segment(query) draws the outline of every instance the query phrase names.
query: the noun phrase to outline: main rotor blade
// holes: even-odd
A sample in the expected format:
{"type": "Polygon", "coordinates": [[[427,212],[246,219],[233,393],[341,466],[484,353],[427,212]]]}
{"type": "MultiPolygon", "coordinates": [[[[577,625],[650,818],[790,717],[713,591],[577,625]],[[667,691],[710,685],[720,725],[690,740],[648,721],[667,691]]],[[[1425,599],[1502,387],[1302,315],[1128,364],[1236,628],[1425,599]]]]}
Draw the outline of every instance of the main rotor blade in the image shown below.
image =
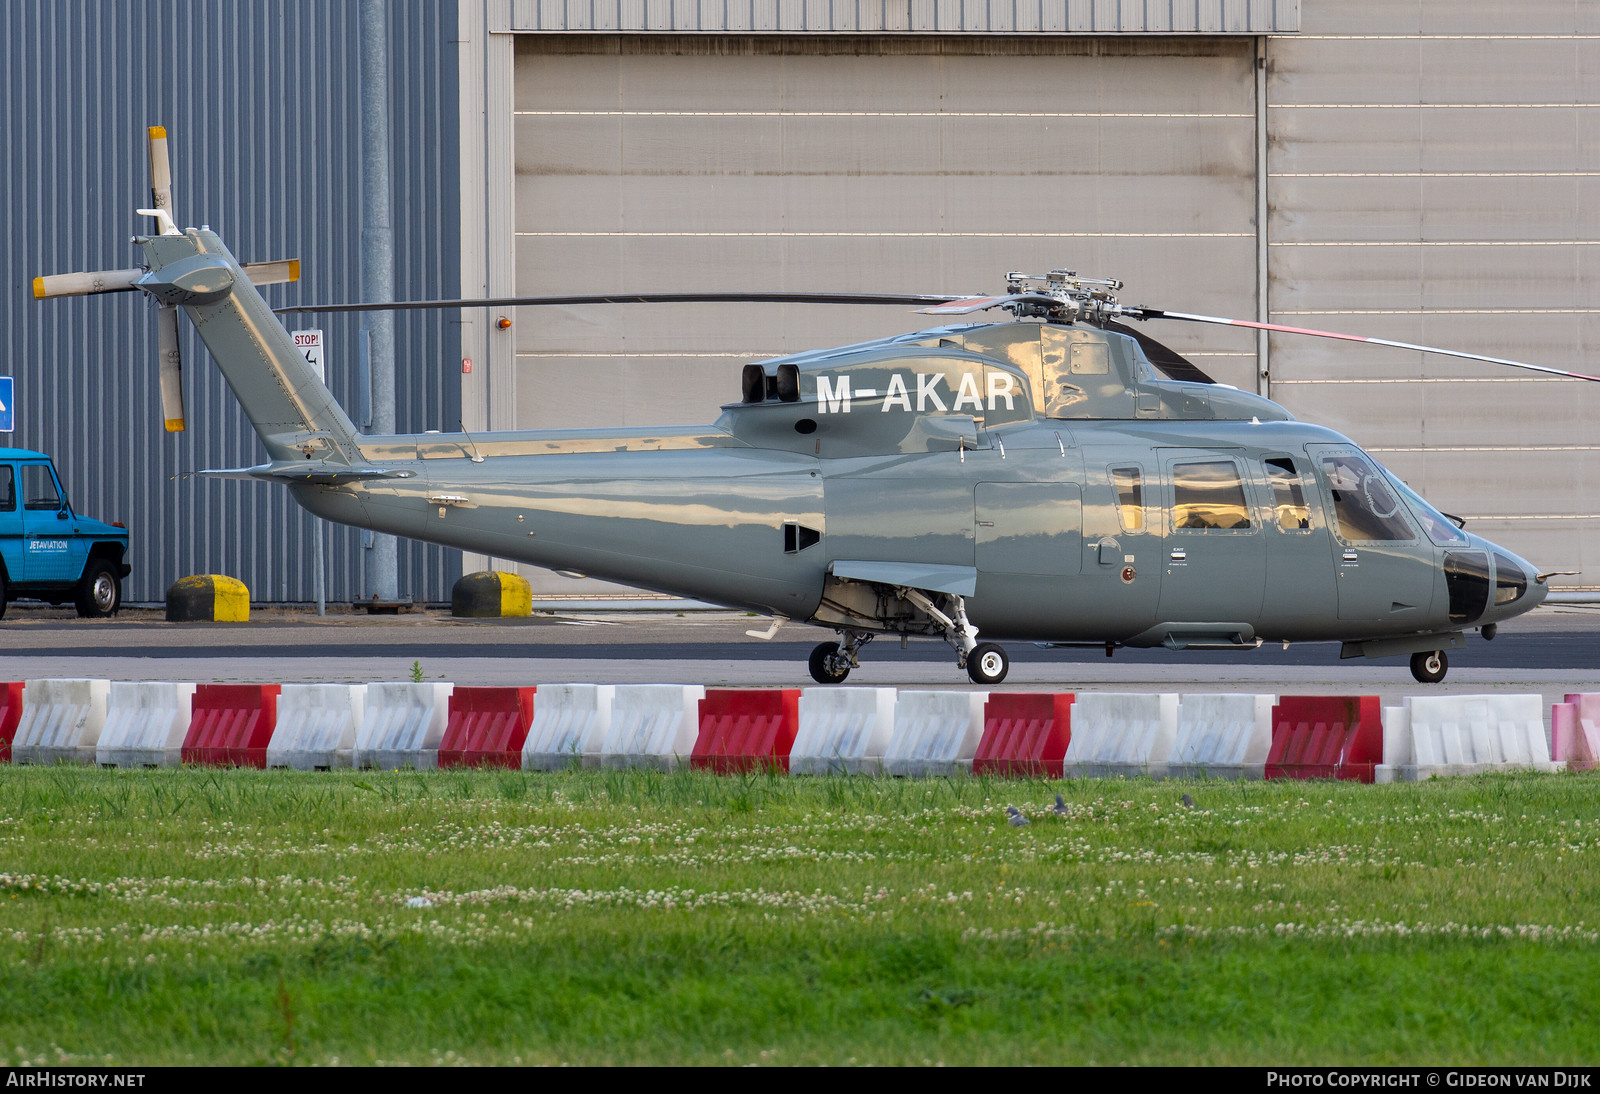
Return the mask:
{"type": "Polygon", "coordinates": [[[1018,293],[998,296],[945,298],[948,302],[917,310],[919,313],[961,315],[1017,303],[1029,303],[1049,307],[1061,305],[1061,301],[1054,297],[1042,294],[1028,293],[1018,293]]]}
{"type": "Polygon", "coordinates": [[[728,302],[739,303],[787,303],[853,305],[904,305],[942,303],[958,298],[948,295],[781,292],[715,292],[711,293],[659,293],[547,296],[378,302],[339,304],[307,304],[275,308],[275,313],[310,312],[331,313],[387,310],[398,311],[407,310],[595,304],[728,302]]]}
{"type": "Polygon", "coordinates": [[[1587,381],[1600,382],[1600,376],[1591,375],[1497,357],[1379,338],[1219,317],[1207,316],[1148,308],[1126,308],[1123,313],[1136,318],[1173,320],[1240,327],[1284,333],[1372,344],[1393,348],[1442,355],[1494,364],[1587,381]]]}
{"type": "Polygon", "coordinates": [[[1129,326],[1108,320],[1104,324],[1104,329],[1131,337],[1137,341],[1150,363],[1171,379],[1177,381],[1215,384],[1215,380],[1189,360],[1147,334],[1129,326]]]}

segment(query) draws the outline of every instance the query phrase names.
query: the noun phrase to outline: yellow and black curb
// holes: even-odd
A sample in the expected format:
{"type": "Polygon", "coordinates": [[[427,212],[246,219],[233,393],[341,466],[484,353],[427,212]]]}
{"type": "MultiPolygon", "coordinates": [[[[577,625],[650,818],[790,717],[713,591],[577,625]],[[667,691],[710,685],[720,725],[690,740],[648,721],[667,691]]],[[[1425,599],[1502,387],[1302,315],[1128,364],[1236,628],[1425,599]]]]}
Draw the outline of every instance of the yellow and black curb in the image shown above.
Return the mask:
{"type": "Polygon", "coordinates": [[[516,574],[497,571],[479,571],[464,576],[455,583],[452,590],[452,615],[458,617],[481,618],[526,617],[531,615],[531,585],[526,579],[516,574]]]}
{"type": "Polygon", "coordinates": [[[249,590],[242,581],[223,575],[194,575],[179,579],[168,590],[166,596],[166,620],[170,622],[247,622],[249,618],[249,590]]]}

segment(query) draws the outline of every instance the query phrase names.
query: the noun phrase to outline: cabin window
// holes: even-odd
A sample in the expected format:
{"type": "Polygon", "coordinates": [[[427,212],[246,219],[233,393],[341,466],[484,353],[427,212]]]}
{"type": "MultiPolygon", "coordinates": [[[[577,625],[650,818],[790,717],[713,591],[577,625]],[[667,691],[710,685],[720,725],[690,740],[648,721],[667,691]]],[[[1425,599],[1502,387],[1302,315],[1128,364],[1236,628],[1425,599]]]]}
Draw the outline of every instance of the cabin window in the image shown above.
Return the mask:
{"type": "Polygon", "coordinates": [[[1122,529],[1128,533],[1144,531],[1144,510],[1142,498],[1142,478],[1140,468],[1136,467],[1112,468],[1112,475],[1118,502],[1118,510],[1122,529]]]}
{"type": "Polygon", "coordinates": [[[1280,529],[1287,531],[1306,530],[1310,528],[1308,507],[1305,502],[1301,485],[1292,460],[1285,458],[1266,459],[1265,464],[1272,489],[1275,518],[1280,529]]]}
{"type": "Polygon", "coordinates": [[[1402,502],[1385,477],[1364,458],[1352,455],[1324,457],[1322,467],[1334,505],[1340,537],[1348,542],[1403,541],[1414,539],[1414,534],[1401,512],[1402,502]]]}
{"type": "Polygon", "coordinates": [[[13,512],[16,508],[15,483],[14,471],[11,465],[0,465],[0,511],[13,512]]]}
{"type": "Polygon", "coordinates": [[[1174,527],[1183,530],[1243,530],[1251,528],[1249,512],[1237,466],[1231,460],[1173,464],[1174,495],[1174,527]]]}

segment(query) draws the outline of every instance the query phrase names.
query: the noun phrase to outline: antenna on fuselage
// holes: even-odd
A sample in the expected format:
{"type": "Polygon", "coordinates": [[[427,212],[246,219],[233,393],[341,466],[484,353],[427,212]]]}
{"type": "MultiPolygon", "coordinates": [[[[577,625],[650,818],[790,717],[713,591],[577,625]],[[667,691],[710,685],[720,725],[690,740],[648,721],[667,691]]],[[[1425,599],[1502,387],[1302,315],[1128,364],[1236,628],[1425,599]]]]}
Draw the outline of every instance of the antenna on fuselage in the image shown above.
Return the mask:
{"type": "Polygon", "coordinates": [[[475,442],[465,428],[463,420],[458,418],[458,424],[461,432],[471,446],[471,454],[469,458],[471,462],[478,463],[484,462],[484,458],[479,452],[475,442]]]}

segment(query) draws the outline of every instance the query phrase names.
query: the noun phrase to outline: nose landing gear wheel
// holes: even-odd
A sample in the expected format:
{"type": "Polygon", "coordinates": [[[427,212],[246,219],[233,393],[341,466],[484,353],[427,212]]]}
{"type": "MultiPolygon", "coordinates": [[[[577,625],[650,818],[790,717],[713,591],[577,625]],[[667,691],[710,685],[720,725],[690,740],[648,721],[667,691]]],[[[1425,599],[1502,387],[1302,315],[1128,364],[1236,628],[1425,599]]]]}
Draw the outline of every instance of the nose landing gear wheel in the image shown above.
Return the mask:
{"type": "Polygon", "coordinates": [[[1445,651],[1429,651],[1412,654],[1410,661],[1410,667],[1412,674],[1417,681],[1423,683],[1436,683],[1443,680],[1448,670],[1448,660],[1445,651]]]}
{"type": "Polygon", "coordinates": [[[1006,677],[1009,667],[1009,659],[1002,647],[993,643],[981,643],[973,648],[967,656],[966,666],[970,679],[976,684],[993,685],[1001,683],[1006,677]]]}
{"type": "Polygon", "coordinates": [[[823,684],[833,684],[842,683],[849,675],[850,665],[846,656],[841,653],[840,644],[835,642],[824,642],[815,647],[809,657],[808,667],[811,675],[816,682],[823,684]]]}

